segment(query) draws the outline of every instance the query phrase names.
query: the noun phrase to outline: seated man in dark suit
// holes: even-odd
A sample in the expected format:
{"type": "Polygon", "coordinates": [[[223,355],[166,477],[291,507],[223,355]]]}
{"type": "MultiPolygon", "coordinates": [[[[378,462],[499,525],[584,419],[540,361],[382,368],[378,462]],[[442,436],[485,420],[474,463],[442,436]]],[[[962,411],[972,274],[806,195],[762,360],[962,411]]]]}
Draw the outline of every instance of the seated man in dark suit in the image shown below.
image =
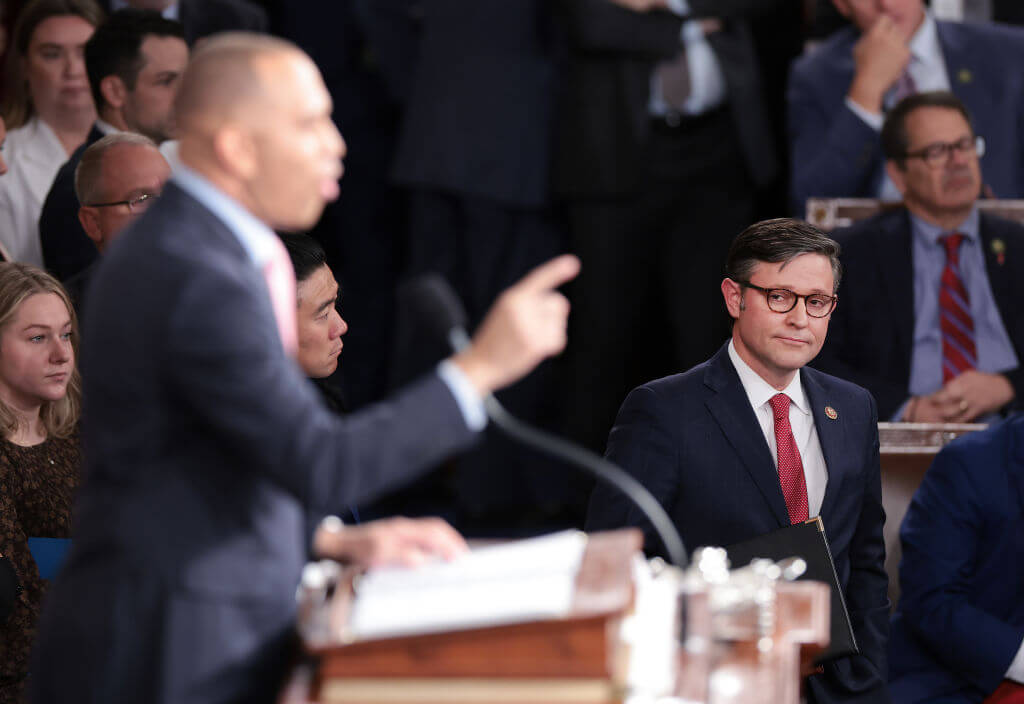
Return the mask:
{"type": "Polygon", "coordinates": [[[922,91],[948,90],[956,94],[973,112],[977,128],[992,147],[983,160],[986,182],[997,198],[1024,198],[1024,161],[1019,156],[1024,146],[1024,123],[1013,117],[1024,111],[1024,84],[1020,71],[1007,71],[1004,67],[1024,64],[1024,30],[999,25],[936,21],[926,9],[922,0],[894,0],[884,3],[860,0],[832,0],[835,5],[854,25],[838,31],[821,45],[793,63],[787,95],[792,172],[791,195],[794,213],[803,214],[807,197],[877,197],[899,201],[899,192],[886,177],[879,134],[886,111],[907,95],[922,91]]]}
{"type": "Polygon", "coordinates": [[[47,269],[63,282],[96,260],[97,252],[79,223],[79,202],[74,190],[74,173],[86,148],[107,134],[119,131],[130,131],[145,135],[159,145],[173,136],[172,106],[181,75],[189,58],[181,24],[164,18],[152,11],[129,9],[116,12],[100,25],[86,44],[85,51],[86,68],[99,118],[84,144],[76,150],[58,172],[43,205],[39,225],[44,261],[47,269]]]}
{"type": "Polygon", "coordinates": [[[336,412],[344,412],[346,405],[340,389],[329,382],[329,378],[335,373],[344,344],[341,338],[348,330],[348,325],[339,312],[340,294],[339,286],[326,260],[326,253],[322,245],[308,235],[288,233],[281,236],[295,271],[296,286],[298,339],[297,360],[304,373],[311,379],[320,391],[327,405],[336,412]]]}
{"type": "Polygon", "coordinates": [[[939,92],[908,97],[891,111],[882,130],[888,173],[904,197],[904,208],[874,216],[834,235],[842,246],[845,274],[843,302],[834,315],[831,332],[818,364],[824,370],[864,386],[874,394],[882,420],[966,422],[986,418],[1011,404],[1024,390],[1024,379],[1019,360],[1024,344],[1024,318],[1015,312],[1024,294],[1024,226],[979,212],[975,206],[981,184],[979,154],[985,143],[979,140],[964,106],[953,94],[939,92]]]}
{"type": "Polygon", "coordinates": [[[900,566],[901,597],[893,620],[890,647],[890,691],[895,703],[912,704],[919,702],[1018,704],[1024,700],[1024,597],[1024,417],[1016,416],[999,425],[959,439],[940,452],[915,494],[899,532],[903,554],[900,566]]]}
{"type": "MultiPolygon", "coordinates": [[[[77,199],[84,204],[79,208],[79,219],[85,232],[99,254],[103,253],[119,234],[157,199],[170,175],[170,167],[154,142],[147,137],[130,132],[116,132],[104,137],[87,148],[75,172],[75,188],[77,199]]],[[[83,310],[85,292],[96,267],[94,263],[63,282],[80,316],[83,310]]]]}
{"type": "MultiPolygon", "coordinates": [[[[886,702],[885,680],[888,604],[882,533],[884,514],[881,504],[877,420],[874,402],[865,390],[805,366],[819,351],[825,339],[839,281],[838,246],[816,228],[800,221],[781,219],[757,223],[740,234],[731,245],[721,290],[733,322],[732,338],[710,360],[686,372],[651,382],[632,391],[624,402],[608,440],[607,456],[641,481],[665,507],[689,548],[738,543],[820,514],[824,523],[861,654],[827,662],[822,673],[808,677],[808,699],[812,702],[886,702]]],[[[642,525],[651,551],[660,549],[642,515],[618,492],[599,486],[592,495],[587,521],[588,530],[642,525]]]]}

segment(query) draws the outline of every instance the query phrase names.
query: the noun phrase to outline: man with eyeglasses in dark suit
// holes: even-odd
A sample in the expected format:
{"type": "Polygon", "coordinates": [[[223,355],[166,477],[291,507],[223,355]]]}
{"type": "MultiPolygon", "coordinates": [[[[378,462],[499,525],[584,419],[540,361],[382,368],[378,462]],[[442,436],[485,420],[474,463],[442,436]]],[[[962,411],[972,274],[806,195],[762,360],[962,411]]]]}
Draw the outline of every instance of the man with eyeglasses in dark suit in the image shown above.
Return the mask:
{"type": "Polygon", "coordinates": [[[874,216],[834,234],[843,251],[844,278],[843,305],[834,316],[832,331],[817,364],[824,370],[865,387],[875,395],[882,420],[926,422],[982,422],[1014,407],[1024,391],[1020,360],[1024,342],[1024,319],[1012,313],[1024,294],[1024,226],[977,210],[976,203],[983,186],[979,160],[987,145],[974,131],[965,105],[950,92],[933,92],[909,96],[891,111],[881,131],[888,175],[903,195],[904,207],[874,216]]]}
{"type": "MultiPolygon", "coordinates": [[[[662,503],[689,547],[736,544],[819,515],[824,523],[860,653],[831,660],[806,680],[808,702],[889,702],[885,684],[889,607],[882,535],[884,516],[881,501],[877,420],[874,401],[866,390],[806,366],[819,352],[826,336],[840,278],[838,245],[811,225],[796,220],[778,219],[754,224],[737,237],[730,249],[721,291],[733,324],[731,339],[709,360],[683,373],[656,380],[634,389],[624,401],[608,440],[607,456],[635,476],[662,503]]],[[[591,497],[587,520],[588,531],[635,525],[644,528],[649,553],[663,550],[644,518],[618,493],[599,486],[591,497]]]]}

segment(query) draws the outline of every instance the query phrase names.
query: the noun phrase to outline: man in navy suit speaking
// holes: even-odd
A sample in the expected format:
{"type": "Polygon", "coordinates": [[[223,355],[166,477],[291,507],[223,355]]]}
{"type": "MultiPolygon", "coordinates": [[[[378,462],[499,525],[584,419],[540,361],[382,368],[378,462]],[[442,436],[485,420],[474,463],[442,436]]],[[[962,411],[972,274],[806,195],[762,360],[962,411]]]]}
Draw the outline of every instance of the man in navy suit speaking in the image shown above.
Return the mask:
{"type": "MultiPolygon", "coordinates": [[[[517,379],[564,346],[568,302],[553,289],[577,273],[578,260],[565,256],[540,267],[501,295],[469,346],[389,401],[342,419],[326,409],[292,357],[297,347],[294,273],[283,246],[271,229],[298,230],[315,224],[327,200],[337,196],[345,144],[331,121],[331,101],[313,61],[287,41],[238,33],[208,40],[192,57],[176,101],[180,161],[159,200],[108,249],[92,282],[84,316],[86,480],[76,505],[75,540],[65,568],[51,589],[32,672],[35,702],[274,702],[293,647],[294,595],[308,540],[304,516],[328,514],[391,489],[472,442],[485,420],[481,397],[517,379]]],[[[380,560],[396,541],[355,540],[343,552],[363,563],[380,560]]],[[[398,539],[413,550],[452,545],[452,535],[422,544],[422,531],[398,539]]]]}
{"type": "MultiPolygon", "coordinates": [[[[807,680],[810,702],[888,702],[885,686],[888,620],[887,577],[885,573],[877,417],[873,399],[864,389],[806,367],[823,346],[840,279],[838,245],[812,226],[796,220],[775,219],[751,225],[731,245],[721,289],[733,322],[732,338],[708,361],[686,372],[651,382],[632,391],[624,402],[608,440],[607,456],[641,481],[663,504],[689,547],[733,544],[820,515],[826,528],[839,580],[844,592],[860,654],[831,661],[807,680]]],[[[614,491],[598,487],[590,500],[588,530],[640,524],[647,533],[649,551],[662,549],[639,513],[614,491]]]]}

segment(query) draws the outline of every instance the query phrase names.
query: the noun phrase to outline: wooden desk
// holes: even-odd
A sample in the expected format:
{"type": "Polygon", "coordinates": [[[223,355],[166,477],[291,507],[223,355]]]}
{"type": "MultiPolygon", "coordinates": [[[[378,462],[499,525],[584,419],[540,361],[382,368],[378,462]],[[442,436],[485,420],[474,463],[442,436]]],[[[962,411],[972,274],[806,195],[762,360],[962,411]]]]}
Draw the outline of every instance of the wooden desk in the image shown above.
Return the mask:
{"type": "Polygon", "coordinates": [[[899,596],[898,569],[901,552],[899,540],[899,529],[913,495],[936,454],[945,445],[958,436],[985,428],[985,424],[958,424],[892,423],[884,422],[879,424],[882,496],[886,519],[884,530],[886,553],[886,570],[889,576],[889,596],[894,607],[899,596]]]}
{"type": "MultiPolygon", "coordinates": [[[[849,226],[853,223],[884,211],[902,207],[902,202],[889,202],[868,198],[811,198],[807,201],[805,217],[806,221],[827,232],[837,228],[849,226]]],[[[982,199],[977,202],[981,211],[1011,220],[1024,223],[1024,200],[1004,199],[982,199]]]]}

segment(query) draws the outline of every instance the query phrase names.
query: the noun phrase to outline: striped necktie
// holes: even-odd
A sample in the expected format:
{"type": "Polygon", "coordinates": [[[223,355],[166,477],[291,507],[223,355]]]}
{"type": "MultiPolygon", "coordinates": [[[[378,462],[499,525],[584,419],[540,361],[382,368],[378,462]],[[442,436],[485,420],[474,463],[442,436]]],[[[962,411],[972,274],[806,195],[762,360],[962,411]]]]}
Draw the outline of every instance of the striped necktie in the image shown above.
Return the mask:
{"type": "Polygon", "coordinates": [[[959,264],[959,248],[964,239],[964,235],[957,233],[940,237],[938,242],[944,246],[946,254],[946,264],[941,276],[939,297],[940,309],[940,327],[942,338],[943,382],[946,383],[965,371],[975,368],[977,364],[974,325],[970,312],[969,297],[961,275],[959,264]]]}

